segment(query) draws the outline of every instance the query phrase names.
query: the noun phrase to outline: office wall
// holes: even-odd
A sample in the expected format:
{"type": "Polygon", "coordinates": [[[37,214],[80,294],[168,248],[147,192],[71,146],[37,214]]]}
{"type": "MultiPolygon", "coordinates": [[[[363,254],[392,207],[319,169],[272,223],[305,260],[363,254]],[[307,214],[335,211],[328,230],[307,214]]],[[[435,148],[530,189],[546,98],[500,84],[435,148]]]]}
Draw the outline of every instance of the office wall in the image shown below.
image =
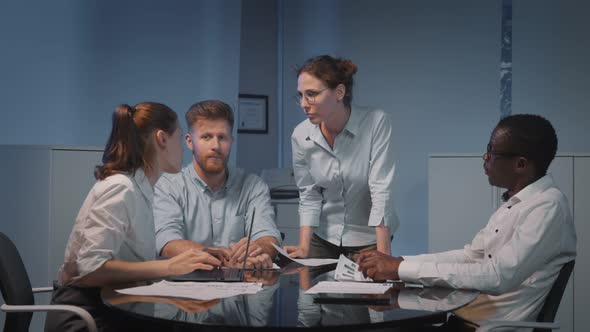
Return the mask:
{"type": "Polygon", "coordinates": [[[392,249],[394,254],[412,254],[427,251],[427,159],[429,154],[447,152],[463,153],[483,152],[491,130],[499,118],[499,83],[501,10],[499,1],[474,2],[468,0],[438,1],[434,0],[410,1],[376,1],[332,0],[320,1],[283,1],[284,57],[281,63],[285,81],[283,134],[284,164],[291,165],[290,133],[295,126],[304,119],[303,114],[289,98],[296,92],[296,79],[292,68],[311,56],[326,53],[351,58],[360,68],[355,78],[354,103],[382,108],[392,114],[394,131],[393,138],[397,161],[395,197],[401,226],[394,239],[392,249]]]}
{"type": "MultiPolygon", "coordinates": [[[[194,101],[214,98],[237,104],[239,81],[241,1],[226,0],[172,1],[134,0],[118,1],[113,0],[81,1],[74,0],[36,1],[7,0],[0,3],[0,144],[104,146],[110,129],[112,112],[118,104],[150,100],[164,102],[177,111],[185,128],[183,114],[194,101]]],[[[30,331],[42,331],[43,314],[36,314],[30,331]]],[[[0,230],[10,233],[14,226],[2,219],[0,230]]],[[[2,210],[7,209],[6,202],[0,202],[2,210]]],[[[190,160],[190,155],[186,151],[185,160],[190,160]]],[[[2,155],[2,162],[11,165],[2,155]]],[[[235,150],[231,157],[235,164],[235,150]]],[[[0,313],[0,327],[4,316],[0,313]]]]}
{"type": "Polygon", "coordinates": [[[513,113],[536,113],[547,117],[555,125],[559,141],[559,150],[563,152],[590,152],[590,101],[587,96],[590,89],[590,40],[587,35],[590,30],[590,2],[571,0],[566,1],[532,0],[514,1],[513,30],[513,113]]]}
{"type": "Polygon", "coordinates": [[[193,102],[203,99],[218,98],[236,105],[238,90],[240,43],[241,2],[229,0],[173,1],[84,1],[61,0],[57,1],[4,1],[0,6],[0,73],[0,96],[3,119],[0,123],[0,144],[64,144],[101,146],[105,144],[110,126],[110,116],[116,105],[122,103],[135,103],[145,100],[161,101],[169,105],[182,116],[193,102]]]}
{"type": "Polygon", "coordinates": [[[264,134],[243,133],[238,134],[239,140],[237,151],[237,165],[249,172],[259,173],[263,169],[277,167],[278,159],[277,95],[277,4],[277,0],[250,0],[242,2],[242,13],[239,88],[240,93],[263,95],[268,95],[268,133],[264,134]]]}

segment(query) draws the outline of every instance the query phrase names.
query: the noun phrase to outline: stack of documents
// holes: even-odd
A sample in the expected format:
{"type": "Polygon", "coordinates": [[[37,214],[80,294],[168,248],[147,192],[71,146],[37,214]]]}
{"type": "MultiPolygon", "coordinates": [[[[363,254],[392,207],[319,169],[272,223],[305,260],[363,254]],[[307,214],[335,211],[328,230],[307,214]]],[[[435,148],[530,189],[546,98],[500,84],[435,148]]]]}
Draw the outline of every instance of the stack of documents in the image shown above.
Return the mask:
{"type": "Polygon", "coordinates": [[[371,282],[374,280],[369,277],[365,277],[358,269],[358,264],[341,254],[339,258],[335,273],[335,279],[339,281],[348,281],[367,282],[371,282]]]}
{"type": "Polygon", "coordinates": [[[255,294],[262,289],[262,283],[249,283],[237,282],[233,283],[219,282],[170,282],[165,280],[148,286],[142,286],[116,290],[118,293],[130,295],[149,296],[178,297],[200,300],[209,300],[230,297],[245,294],[255,294]]]}
{"type": "Polygon", "coordinates": [[[358,264],[343,255],[340,255],[334,277],[338,281],[324,281],[320,282],[305,292],[307,294],[328,293],[351,294],[383,294],[393,285],[388,283],[374,283],[372,279],[363,275],[358,269],[358,264]]]}

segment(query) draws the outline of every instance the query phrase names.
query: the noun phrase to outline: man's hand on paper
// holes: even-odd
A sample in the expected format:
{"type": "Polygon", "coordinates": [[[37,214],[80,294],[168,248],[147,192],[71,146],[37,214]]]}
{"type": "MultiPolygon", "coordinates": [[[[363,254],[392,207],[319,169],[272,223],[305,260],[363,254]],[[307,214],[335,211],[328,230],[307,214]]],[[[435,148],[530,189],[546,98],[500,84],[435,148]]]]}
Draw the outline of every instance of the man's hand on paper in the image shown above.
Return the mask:
{"type": "Polygon", "coordinates": [[[394,257],[374,250],[360,253],[356,263],[359,265],[359,269],[364,275],[369,277],[376,281],[393,280],[399,280],[398,269],[403,258],[399,257],[394,257]]]}
{"type": "Polygon", "coordinates": [[[192,272],[197,269],[212,270],[213,268],[221,265],[221,261],[209,253],[195,249],[190,249],[165,261],[166,266],[168,275],[180,275],[192,272]]]}

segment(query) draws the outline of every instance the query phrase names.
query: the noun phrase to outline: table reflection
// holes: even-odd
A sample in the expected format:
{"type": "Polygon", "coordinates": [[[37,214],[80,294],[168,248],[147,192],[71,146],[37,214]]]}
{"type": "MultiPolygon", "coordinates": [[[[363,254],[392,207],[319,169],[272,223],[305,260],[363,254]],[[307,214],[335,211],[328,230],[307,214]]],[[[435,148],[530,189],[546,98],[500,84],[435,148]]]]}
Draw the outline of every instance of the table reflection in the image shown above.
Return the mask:
{"type": "Polygon", "coordinates": [[[247,282],[263,282],[263,289],[257,293],[207,301],[168,297],[131,296],[118,294],[110,289],[103,289],[103,300],[108,305],[132,314],[156,318],[162,323],[186,326],[197,325],[238,327],[274,327],[279,328],[346,327],[365,328],[378,325],[385,326],[401,326],[405,324],[430,324],[444,321],[447,312],[455,310],[473,301],[479,293],[472,291],[466,291],[441,288],[406,288],[403,283],[394,283],[392,288],[385,294],[372,295],[320,294],[306,294],[305,291],[320,281],[334,281],[334,267],[314,268],[290,265],[279,271],[248,271],[245,276],[247,282]],[[336,298],[338,303],[326,303],[326,296],[328,300],[336,298]],[[347,302],[354,296],[355,303],[347,302]]]}

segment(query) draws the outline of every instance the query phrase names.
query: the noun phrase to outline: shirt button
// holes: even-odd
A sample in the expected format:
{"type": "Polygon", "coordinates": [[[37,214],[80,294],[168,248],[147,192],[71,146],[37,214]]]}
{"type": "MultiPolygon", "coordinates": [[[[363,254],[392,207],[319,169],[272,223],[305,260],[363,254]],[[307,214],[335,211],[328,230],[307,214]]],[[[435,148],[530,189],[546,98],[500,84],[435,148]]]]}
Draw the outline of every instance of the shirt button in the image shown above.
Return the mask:
{"type": "Polygon", "coordinates": [[[487,257],[492,258],[492,255],[490,254],[487,255],[489,256],[487,257]]]}
{"type": "Polygon", "coordinates": [[[496,229],[495,232],[498,233],[498,229],[496,229]]]}

